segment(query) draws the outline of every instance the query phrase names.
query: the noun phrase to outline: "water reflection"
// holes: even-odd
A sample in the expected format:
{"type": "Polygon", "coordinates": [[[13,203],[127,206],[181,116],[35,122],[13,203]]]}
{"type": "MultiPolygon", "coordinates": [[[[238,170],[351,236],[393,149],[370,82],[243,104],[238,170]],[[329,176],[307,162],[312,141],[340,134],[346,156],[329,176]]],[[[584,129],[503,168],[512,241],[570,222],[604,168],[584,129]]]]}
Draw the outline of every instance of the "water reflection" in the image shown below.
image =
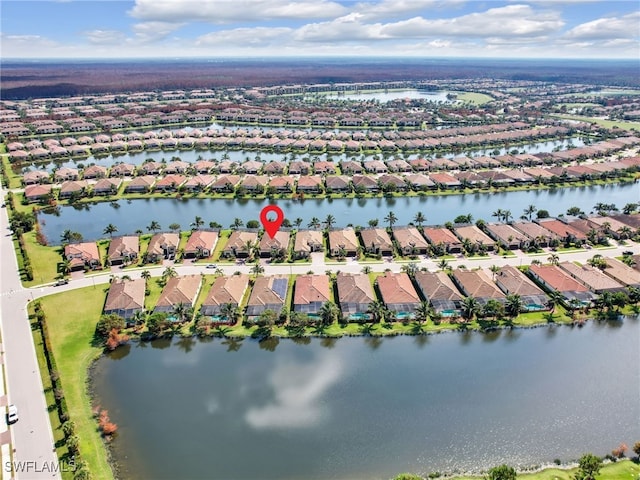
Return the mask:
{"type": "Polygon", "coordinates": [[[248,425],[257,430],[272,429],[308,428],[315,427],[325,419],[329,413],[322,399],[330,388],[341,378],[343,367],[338,356],[321,351],[312,359],[304,363],[297,359],[283,357],[277,361],[274,367],[269,373],[266,381],[273,393],[273,399],[262,406],[254,406],[248,409],[244,417],[248,425]]]}
{"type": "Polygon", "coordinates": [[[228,337],[230,338],[226,338],[224,341],[220,342],[227,347],[226,351],[229,352],[236,352],[242,347],[243,343],[242,344],[242,339],[232,338],[234,337],[228,337]]]}

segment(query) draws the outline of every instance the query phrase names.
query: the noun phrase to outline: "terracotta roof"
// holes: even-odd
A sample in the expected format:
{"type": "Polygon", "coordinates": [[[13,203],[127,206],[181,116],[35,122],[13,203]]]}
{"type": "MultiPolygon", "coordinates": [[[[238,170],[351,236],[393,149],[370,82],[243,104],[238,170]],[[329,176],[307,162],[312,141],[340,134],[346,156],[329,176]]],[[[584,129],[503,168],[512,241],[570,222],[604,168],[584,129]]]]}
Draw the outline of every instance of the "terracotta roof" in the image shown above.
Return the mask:
{"type": "Polygon", "coordinates": [[[622,290],[623,286],[615,280],[605,274],[600,270],[589,265],[584,265],[580,266],[570,262],[563,262],[558,265],[571,276],[586,285],[591,290],[598,293],[605,290],[613,291],[614,290],[622,290]]]}
{"type": "Polygon", "coordinates": [[[187,275],[189,276],[171,277],[163,289],[156,305],[156,310],[159,307],[173,307],[179,304],[187,304],[193,306],[201,286],[202,278],[200,275],[187,275]]]}
{"type": "Polygon", "coordinates": [[[468,239],[474,242],[478,242],[484,245],[494,245],[496,242],[474,225],[467,226],[455,227],[454,230],[456,234],[461,240],[468,239]]]}
{"type": "Polygon", "coordinates": [[[110,285],[104,308],[105,313],[112,311],[139,310],[143,310],[145,297],[146,283],[144,279],[138,278],[139,279],[123,280],[115,279],[110,285]]]}
{"type": "Polygon", "coordinates": [[[52,191],[51,185],[43,185],[37,184],[35,185],[30,185],[26,186],[24,190],[24,194],[26,198],[36,198],[50,194],[52,191]]]}
{"type": "Polygon", "coordinates": [[[331,301],[329,277],[326,275],[297,275],[295,283],[294,298],[293,305],[303,305],[320,302],[321,303],[331,301]]]}
{"type": "Polygon", "coordinates": [[[606,258],[605,260],[607,265],[603,272],[617,281],[627,286],[640,286],[640,272],[634,269],[622,262],[614,258],[606,258]]]}
{"type": "Polygon", "coordinates": [[[248,303],[248,307],[255,306],[270,308],[268,306],[277,306],[278,310],[283,306],[286,296],[288,281],[288,276],[284,275],[274,275],[272,276],[256,278],[248,303]],[[285,285],[284,290],[278,290],[278,284],[285,285]]]}
{"type": "Polygon", "coordinates": [[[392,250],[392,244],[391,239],[385,229],[381,228],[368,228],[360,230],[360,232],[365,248],[370,248],[372,245],[376,248],[387,250],[385,249],[392,250]]]}
{"type": "Polygon", "coordinates": [[[549,220],[541,220],[540,225],[549,230],[555,233],[562,238],[572,236],[580,240],[586,240],[586,235],[580,231],[565,223],[554,219],[549,220]]]}
{"type": "Polygon", "coordinates": [[[148,254],[156,254],[160,255],[164,253],[163,245],[171,246],[177,249],[180,240],[178,234],[172,233],[158,233],[153,235],[149,243],[147,251],[148,254]]]}
{"type": "Polygon", "coordinates": [[[466,295],[472,297],[479,299],[494,298],[505,298],[504,293],[493,283],[488,275],[483,270],[473,270],[469,271],[465,270],[454,270],[452,274],[454,279],[466,295]]]}
{"type": "Polygon", "coordinates": [[[587,287],[570,276],[564,271],[557,266],[553,265],[530,265],[530,271],[545,282],[551,289],[561,292],[584,292],[588,291],[587,287]]]}
{"type": "Polygon", "coordinates": [[[519,222],[512,224],[515,229],[520,231],[532,239],[540,237],[553,239],[558,237],[555,233],[534,222],[519,222]]]}
{"type": "Polygon", "coordinates": [[[425,227],[423,231],[426,237],[430,243],[435,244],[441,243],[448,244],[459,244],[460,240],[447,228],[430,227],[425,227]]]}
{"type": "Polygon", "coordinates": [[[258,236],[256,232],[242,231],[238,231],[231,232],[231,234],[224,248],[224,249],[228,251],[234,248],[238,251],[245,251],[244,248],[249,241],[253,243],[258,240],[258,236]]]}
{"type": "Polygon", "coordinates": [[[430,301],[435,300],[444,300],[459,301],[463,299],[463,297],[448,275],[444,272],[429,272],[419,271],[415,273],[415,279],[424,296],[430,301]]]}
{"type": "Polygon", "coordinates": [[[496,275],[496,283],[508,294],[517,294],[523,296],[528,296],[545,295],[545,293],[528,278],[525,274],[515,267],[507,265],[501,268],[496,275]]]}
{"type": "Polygon", "coordinates": [[[329,245],[332,250],[335,249],[343,248],[348,251],[353,251],[357,249],[359,245],[356,235],[353,229],[347,228],[348,229],[333,230],[329,232],[329,245]]]}
{"type": "Polygon", "coordinates": [[[197,230],[192,232],[188,240],[184,249],[185,253],[194,252],[205,249],[212,253],[218,239],[218,233],[214,231],[197,230]]]}
{"type": "Polygon", "coordinates": [[[323,235],[321,231],[313,230],[303,230],[297,232],[295,237],[294,248],[295,252],[311,252],[311,245],[319,245],[321,248],[323,244],[323,235]]]}
{"type": "Polygon", "coordinates": [[[97,243],[95,242],[84,242],[82,243],[78,243],[66,245],[64,251],[66,258],[77,257],[82,258],[86,262],[93,260],[99,262],[100,258],[97,243]]]}
{"type": "Polygon", "coordinates": [[[125,254],[133,254],[138,255],[139,251],[139,241],[138,236],[121,236],[119,237],[114,237],[111,241],[109,245],[108,252],[108,258],[111,259],[115,258],[119,258],[125,254]]]}
{"type": "Polygon", "coordinates": [[[411,246],[422,249],[423,248],[428,248],[428,243],[425,238],[421,235],[416,227],[398,227],[393,229],[393,235],[396,240],[401,247],[406,247],[411,246]]]}
{"type": "Polygon", "coordinates": [[[290,234],[288,231],[284,231],[280,230],[272,238],[265,232],[260,241],[259,246],[261,252],[269,252],[273,249],[288,249],[289,242],[290,238],[290,234]]]}
{"type": "Polygon", "coordinates": [[[403,272],[399,273],[386,272],[383,276],[379,276],[376,280],[380,293],[385,304],[404,304],[419,303],[420,299],[414,287],[408,274],[403,272]]]}

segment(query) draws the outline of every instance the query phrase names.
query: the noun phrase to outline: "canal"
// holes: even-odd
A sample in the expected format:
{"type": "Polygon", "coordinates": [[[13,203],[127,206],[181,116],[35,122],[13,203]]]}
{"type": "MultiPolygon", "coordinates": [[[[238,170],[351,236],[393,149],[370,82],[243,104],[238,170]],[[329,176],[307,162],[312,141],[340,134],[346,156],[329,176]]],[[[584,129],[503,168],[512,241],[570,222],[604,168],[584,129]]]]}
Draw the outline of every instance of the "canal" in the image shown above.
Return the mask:
{"type": "MultiPolygon", "coordinates": [[[[578,206],[588,214],[597,202],[612,203],[621,207],[627,203],[640,201],[640,184],[631,184],[582,187],[495,193],[393,198],[335,199],[275,200],[292,223],[296,218],[303,218],[303,228],[314,216],[323,221],[329,213],[336,218],[335,228],[350,224],[367,226],[368,220],[376,218],[384,226],[384,218],[391,210],[398,219],[395,225],[407,225],[419,211],[427,218],[426,224],[441,224],[453,220],[457,215],[470,213],[475,221],[481,218],[487,221],[496,221],[491,215],[497,209],[510,209],[514,219],[518,219],[528,205],[533,204],[539,209],[547,209],[552,216],[564,213],[569,207],[578,206]]],[[[182,229],[188,229],[195,216],[201,216],[207,226],[212,220],[227,228],[238,217],[245,223],[250,219],[258,220],[260,210],[270,201],[249,199],[153,199],[121,200],[113,203],[83,204],[76,206],[62,206],[53,213],[41,213],[38,218],[43,232],[50,244],[58,244],[63,231],[67,229],[81,233],[86,240],[94,240],[103,237],[104,226],[111,224],[116,226],[120,235],[142,230],[154,220],[166,231],[171,223],[181,224],[182,229]]]]}
{"type": "Polygon", "coordinates": [[[261,479],[387,479],[405,470],[425,475],[431,472],[478,471],[503,463],[520,467],[572,460],[589,451],[602,456],[623,441],[630,445],[640,437],[640,320],[628,318],[618,322],[590,322],[583,328],[558,326],[487,333],[453,333],[420,337],[314,339],[304,342],[276,339],[263,344],[249,339],[236,341],[218,339],[202,342],[194,339],[164,340],[126,347],[100,359],[93,370],[94,399],[120,428],[112,444],[114,459],[121,467],[120,478],[261,479]]]}

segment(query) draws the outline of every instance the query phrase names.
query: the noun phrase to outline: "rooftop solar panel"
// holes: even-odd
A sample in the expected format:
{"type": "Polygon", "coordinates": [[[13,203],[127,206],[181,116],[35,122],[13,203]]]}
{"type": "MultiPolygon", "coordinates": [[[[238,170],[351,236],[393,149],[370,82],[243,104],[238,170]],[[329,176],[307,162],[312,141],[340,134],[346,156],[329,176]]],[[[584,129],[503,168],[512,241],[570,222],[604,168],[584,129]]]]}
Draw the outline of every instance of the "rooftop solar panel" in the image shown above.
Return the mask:
{"type": "Polygon", "coordinates": [[[283,279],[277,278],[278,279],[274,279],[272,286],[272,290],[282,299],[284,300],[285,299],[288,282],[288,280],[287,279],[283,279]]]}

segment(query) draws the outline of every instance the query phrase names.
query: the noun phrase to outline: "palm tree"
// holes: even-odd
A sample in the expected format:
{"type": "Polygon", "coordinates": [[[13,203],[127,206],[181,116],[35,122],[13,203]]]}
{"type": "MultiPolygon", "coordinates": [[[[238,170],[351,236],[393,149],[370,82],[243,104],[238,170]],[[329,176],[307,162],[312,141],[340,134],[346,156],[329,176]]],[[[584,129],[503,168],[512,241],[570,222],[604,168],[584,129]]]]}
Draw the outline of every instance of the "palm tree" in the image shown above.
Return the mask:
{"type": "Polygon", "coordinates": [[[328,214],[325,219],[323,223],[325,224],[326,230],[331,230],[332,226],[335,224],[336,220],[334,216],[330,214],[328,214]]]}
{"type": "Polygon", "coordinates": [[[163,272],[162,277],[165,280],[169,278],[175,277],[177,276],[177,272],[175,268],[170,266],[167,266],[163,272]]]}
{"type": "Polygon", "coordinates": [[[230,228],[233,230],[237,230],[244,225],[244,222],[239,218],[235,218],[233,223],[231,224],[230,228]]]}
{"type": "Polygon", "coordinates": [[[556,290],[553,290],[549,292],[548,297],[547,306],[550,310],[551,313],[555,312],[555,307],[559,304],[561,304],[564,297],[556,290]]]}
{"type": "Polygon", "coordinates": [[[492,213],[492,217],[496,217],[497,221],[500,222],[503,217],[503,211],[502,209],[498,209],[492,213]]]}
{"type": "Polygon", "coordinates": [[[557,254],[553,253],[547,258],[548,262],[555,266],[559,265],[559,257],[557,254]]]}
{"type": "Polygon", "coordinates": [[[256,263],[252,266],[250,270],[252,274],[254,274],[256,277],[263,273],[264,273],[264,268],[257,260],[256,263]]]}
{"type": "Polygon", "coordinates": [[[422,323],[426,322],[434,314],[434,310],[428,302],[423,301],[416,307],[415,314],[415,318],[417,322],[422,323]]]}
{"type": "Polygon", "coordinates": [[[461,303],[462,311],[462,316],[466,319],[470,321],[480,312],[480,305],[477,300],[473,296],[468,296],[463,299],[461,303]]]}
{"type": "Polygon", "coordinates": [[[157,231],[161,229],[161,227],[159,223],[156,221],[154,220],[146,227],[148,231],[151,231],[155,233],[157,231]]]}
{"type": "Polygon", "coordinates": [[[524,214],[528,219],[530,222],[532,219],[533,214],[537,211],[537,207],[535,205],[531,204],[524,209],[524,214]]]}
{"type": "Polygon", "coordinates": [[[421,225],[427,221],[427,219],[423,214],[422,212],[417,212],[413,220],[416,225],[420,228],[423,226],[421,225]]]}
{"type": "Polygon", "coordinates": [[[523,302],[521,296],[517,294],[507,294],[505,301],[505,309],[507,314],[512,317],[516,317],[520,312],[523,308],[523,302]]]}
{"type": "Polygon", "coordinates": [[[379,220],[376,218],[368,220],[368,225],[372,228],[374,228],[378,226],[379,220]]]}
{"type": "Polygon", "coordinates": [[[259,250],[259,245],[258,241],[247,240],[243,246],[242,248],[247,252],[247,255],[250,261],[256,256],[259,255],[258,248],[259,250]]]}
{"type": "Polygon", "coordinates": [[[415,262],[410,262],[401,266],[401,271],[406,273],[410,276],[409,277],[413,278],[418,270],[418,264],[415,262]]]}
{"type": "Polygon", "coordinates": [[[448,269],[449,265],[449,262],[445,259],[441,259],[438,263],[438,267],[439,269],[444,271],[444,270],[448,269]]]}
{"type": "Polygon", "coordinates": [[[233,303],[224,303],[220,308],[220,312],[222,317],[226,319],[230,323],[236,323],[237,318],[239,314],[239,310],[237,305],[233,303]]]}
{"type": "Polygon", "coordinates": [[[391,211],[389,211],[387,215],[384,217],[384,221],[389,223],[389,228],[390,230],[393,226],[398,220],[394,213],[391,211]]]}
{"type": "Polygon", "coordinates": [[[115,234],[118,230],[118,228],[114,225],[110,223],[104,228],[103,233],[103,234],[108,235],[111,237],[112,237],[114,232],[115,234]]]}
{"type": "Polygon", "coordinates": [[[174,223],[176,222],[169,224],[169,229],[174,232],[179,232],[181,228],[181,225],[178,223],[174,223]]]}
{"type": "Polygon", "coordinates": [[[194,220],[191,224],[192,228],[195,230],[196,230],[205,223],[201,216],[195,216],[194,220]]]}
{"type": "Polygon", "coordinates": [[[73,237],[72,238],[73,233],[71,230],[67,229],[65,229],[61,235],[61,240],[62,244],[67,244],[71,242],[73,237]]]}
{"type": "Polygon", "coordinates": [[[375,322],[379,322],[383,321],[386,317],[387,311],[386,305],[379,301],[374,301],[368,306],[367,312],[372,315],[375,322]]]}
{"type": "Polygon", "coordinates": [[[495,282],[496,275],[500,270],[500,266],[499,268],[496,264],[490,266],[490,270],[492,273],[492,278],[495,282]]]}
{"type": "Polygon", "coordinates": [[[511,211],[507,209],[503,211],[503,217],[504,223],[509,223],[512,218],[512,214],[511,211]]]}
{"type": "Polygon", "coordinates": [[[299,229],[303,222],[303,219],[299,217],[294,220],[294,224],[297,229],[299,229]]]}
{"type": "Polygon", "coordinates": [[[338,307],[332,302],[328,301],[323,303],[319,311],[320,316],[323,325],[329,325],[333,323],[337,320],[339,313],[338,307]]]}
{"type": "Polygon", "coordinates": [[[146,282],[151,276],[151,274],[149,270],[143,270],[140,275],[142,279],[143,278],[146,282]]]}
{"type": "Polygon", "coordinates": [[[309,223],[308,222],[308,227],[310,228],[317,229],[321,226],[321,222],[320,221],[317,217],[313,217],[309,223]]]}

